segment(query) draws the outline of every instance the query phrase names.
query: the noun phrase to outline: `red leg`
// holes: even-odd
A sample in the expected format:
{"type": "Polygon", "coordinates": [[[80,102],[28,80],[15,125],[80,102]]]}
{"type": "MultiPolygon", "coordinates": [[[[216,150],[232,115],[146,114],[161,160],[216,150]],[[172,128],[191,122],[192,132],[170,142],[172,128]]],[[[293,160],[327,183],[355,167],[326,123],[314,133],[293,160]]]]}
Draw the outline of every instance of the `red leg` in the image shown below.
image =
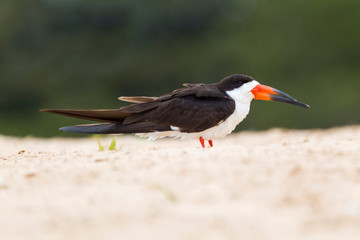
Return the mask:
{"type": "Polygon", "coordinates": [[[211,140],[207,141],[209,142],[210,147],[213,147],[213,141],[211,140]]]}
{"type": "Polygon", "coordinates": [[[202,146],[202,148],[205,148],[205,143],[203,138],[201,137],[199,137],[199,140],[202,146]]]}

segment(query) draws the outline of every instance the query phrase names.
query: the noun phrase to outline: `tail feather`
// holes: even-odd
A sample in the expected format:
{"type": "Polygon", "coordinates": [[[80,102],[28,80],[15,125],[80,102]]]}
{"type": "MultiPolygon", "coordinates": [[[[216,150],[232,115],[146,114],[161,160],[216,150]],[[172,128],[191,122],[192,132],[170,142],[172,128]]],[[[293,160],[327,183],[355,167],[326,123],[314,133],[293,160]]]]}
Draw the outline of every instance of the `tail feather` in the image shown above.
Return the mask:
{"type": "Polygon", "coordinates": [[[146,133],[160,131],[171,131],[171,127],[151,122],[141,122],[137,123],[125,125],[121,123],[96,124],[79,125],[73,126],[68,126],[60,128],[59,130],[71,132],[83,133],[88,134],[105,134],[138,133],[146,133]]]}
{"type": "Polygon", "coordinates": [[[46,109],[39,110],[43,112],[48,112],[62,115],[76,118],[90,120],[94,121],[111,122],[121,122],[127,117],[131,114],[125,113],[119,110],[120,109],[108,110],[66,110],[46,109]]]}

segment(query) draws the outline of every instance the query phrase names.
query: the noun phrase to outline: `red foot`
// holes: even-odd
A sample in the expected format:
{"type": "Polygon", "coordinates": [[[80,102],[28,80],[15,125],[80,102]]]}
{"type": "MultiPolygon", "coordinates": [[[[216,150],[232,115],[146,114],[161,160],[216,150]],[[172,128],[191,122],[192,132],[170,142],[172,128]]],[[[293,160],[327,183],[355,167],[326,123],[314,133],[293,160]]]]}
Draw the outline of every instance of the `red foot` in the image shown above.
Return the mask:
{"type": "Polygon", "coordinates": [[[209,142],[210,147],[213,147],[213,141],[211,140],[207,141],[209,142]]]}
{"type": "Polygon", "coordinates": [[[205,143],[203,138],[201,137],[199,137],[199,140],[201,144],[202,148],[205,148],[205,143]]]}

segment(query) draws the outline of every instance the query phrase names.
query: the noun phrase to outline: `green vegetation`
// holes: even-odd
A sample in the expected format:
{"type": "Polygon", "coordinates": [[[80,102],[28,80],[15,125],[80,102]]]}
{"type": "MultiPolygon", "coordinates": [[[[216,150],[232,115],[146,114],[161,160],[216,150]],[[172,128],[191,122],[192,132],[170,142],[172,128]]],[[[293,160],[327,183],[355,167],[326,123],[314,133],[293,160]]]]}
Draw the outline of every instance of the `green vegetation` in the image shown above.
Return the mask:
{"type": "MultiPolygon", "coordinates": [[[[96,135],[92,135],[96,140],[98,145],[99,151],[104,151],[104,148],[101,143],[99,138],[100,138],[101,135],[100,135],[94,134],[96,135]]],[[[116,137],[114,137],[111,142],[109,148],[110,151],[116,150],[116,137]]]]}
{"type": "Polygon", "coordinates": [[[104,149],[99,139],[98,135],[94,135],[94,137],[96,140],[98,144],[99,151],[104,151],[104,149]]]}
{"type": "Polygon", "coordinates": [[[116,99],[121,95],[160,95],[180,86],[184,82],[215,82],[232,73],[243,73],[253,76],[261,83],[275,87],[310,105],[312,109],[306,110],[283,104],[254,101],[250,115],[237,129],[265,129],[273,127],[302,128],[326,127],[359,123],[360,117],[359,105],[360,99],[360,1],[354,0],[281,1],[251,0],[225,0],[219,1],[181,0],[163,1],[147,0],[127,1],[39,0],[35,1],[17,0],[2,0],[0,4],[0,111],[0,134],[23,136],[27,135],[44,136],[80,136],[58,131],[58,127],[86,122],[38,112],[42,108],[117,108],[124,105],[116,99]]]}
{"type": "Polygon", "coordinates": [[[110,151],[115,150],[116,144],[116,138],[115,136],[112,140],[110,145],[109,148],[110,151]]]}

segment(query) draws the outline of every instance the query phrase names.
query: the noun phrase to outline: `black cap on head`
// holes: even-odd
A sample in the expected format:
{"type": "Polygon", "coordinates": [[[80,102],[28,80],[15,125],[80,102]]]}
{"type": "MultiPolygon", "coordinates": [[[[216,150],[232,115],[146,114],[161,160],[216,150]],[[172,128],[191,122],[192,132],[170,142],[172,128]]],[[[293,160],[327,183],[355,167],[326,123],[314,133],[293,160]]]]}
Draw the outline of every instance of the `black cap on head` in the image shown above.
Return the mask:
{"type": "Polygon", "coordinates": [[[236,74],[226,77],[218,83],[218,88],[222,91],[224,92],[232,90],[240,87],[244,84],[250,82],[254,80],[251,76],[246,75],[242,74],[236,74]]]}

